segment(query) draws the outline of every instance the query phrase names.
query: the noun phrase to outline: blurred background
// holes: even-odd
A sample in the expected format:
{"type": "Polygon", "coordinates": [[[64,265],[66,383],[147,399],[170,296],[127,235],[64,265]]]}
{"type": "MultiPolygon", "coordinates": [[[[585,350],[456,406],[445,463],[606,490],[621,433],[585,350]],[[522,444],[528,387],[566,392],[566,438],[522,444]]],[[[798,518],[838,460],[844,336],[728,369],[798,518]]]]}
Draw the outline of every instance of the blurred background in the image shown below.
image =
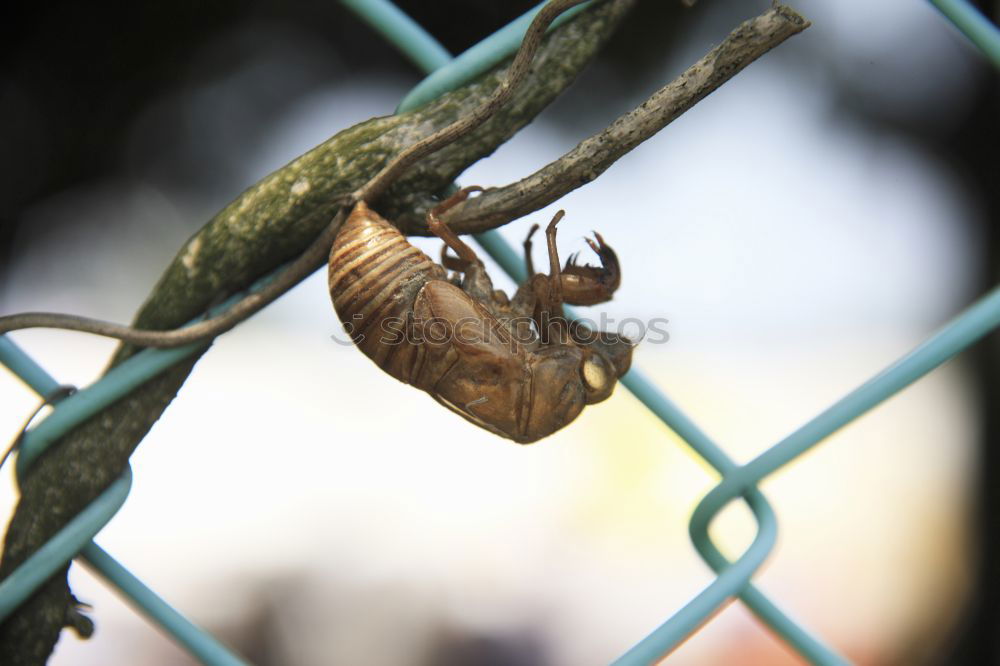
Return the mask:
{"type": "MultiPolygon", "coordinates": [[[[135,485],[126,506],[96,539],[145,582],[257,664],[474,665],[546,666],[608,663],[656,627],[714,578],[687,541],[687,518],[718,477],[623,389],[546,441],[523,448],[483,432],[383,373],[343,340],[320,273],[214,344],[133,458],[135,485]]],[[[589,316],[668,320],[669,341],[640,344],[634,361],[737,460],[746,462],[921,341],[995,283],[1000,206],[998,74],[928,4],[900,1],[800,0],[794,4],[814,25],[759,61],[591,184],[502,232],[513,242],[560,207],[562,255],[585,248],[581,238],[595,228],[615,247],[623,263],[624,283],[613,301],[589,316]]],[[[391,111],[421,74],[336,2],[30,3],[4,23],[0,72],[0,313],[46,309],[128,322],[183,241],[240,191],[342,128],[391,111]]],[[[858,664],[992,663],[998,660],[997,343],[995,335],[846,428],[762,485],[780,519],[779,545],[756,581],[779,605],[858,664]]],[[[769,3],[705,0],[689,10],[676,3],[642,2],[577,84],[527,129],[461,177],[462,184],[502,185],[533,172],[644,99],[769,3]]],[[[70,581],[78,598],[93,605],[98,632],[87,642],[65,633],[51,662],[56,665],[189,664],[192,660],[78,565],[70,581]]],[[[799,660],[736,602],[673,653],[670,664],[796,664],[799,660]]],[[[526,10],[532,2],[397,2],[456,54],[526,10]]],[[[84,386],[100,375],[115,343],[82,334],[30,330],[11,336],[62,382],[84,386]]],[[[9,373],[0,373],[0,432],[12,439],[38,399],[9,373]]],[[[755,535],[750,512],[734,504],[713,525],[717,541],[735,558],[755,535]]],[[[17,501],[9,465],[0,488],[0,513],[8,516],[17,501]]],[[[435,257],[440,243],[419,240],[435,257]]]]}

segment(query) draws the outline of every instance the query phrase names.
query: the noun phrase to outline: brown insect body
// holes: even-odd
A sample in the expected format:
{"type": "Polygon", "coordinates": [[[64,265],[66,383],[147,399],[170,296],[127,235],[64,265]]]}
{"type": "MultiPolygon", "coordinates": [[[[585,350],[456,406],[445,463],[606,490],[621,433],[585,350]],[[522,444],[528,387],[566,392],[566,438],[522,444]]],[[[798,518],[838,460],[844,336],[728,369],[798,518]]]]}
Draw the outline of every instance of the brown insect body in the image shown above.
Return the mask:
{"type": "MultiPolygon", "coordinates": [[[[561,270],[555,250],[555,225],[561,214],[548,226],[547,234],[552,274],[533,274],[510,301],[502,291],[495,291],[476,254],[436,217],[439,213],[465,198],[472,187],[458,193],[429,214],[429,225],[459,256],[442,256],[444,265],[465,275],[452,277],[362,201],[354,209],[337,236],[329,258],[329,286],[335,310],[359,349],[393,377],[423,390],[471,422],[498,435],[523,443],[537,441],[570,423],[586,405],[606,399],[631,361],[632,342],[612,335],[595,332],[562,319],[562,294],[571,303],[590,304],[608,300],[620,281],[616,256],[597,234],[599,245],[588,240],[602,260],[603,267],[576,266],[572,260],[561,270]]],[[[530,252],[530,234],[524,248],[530,252]]]]}

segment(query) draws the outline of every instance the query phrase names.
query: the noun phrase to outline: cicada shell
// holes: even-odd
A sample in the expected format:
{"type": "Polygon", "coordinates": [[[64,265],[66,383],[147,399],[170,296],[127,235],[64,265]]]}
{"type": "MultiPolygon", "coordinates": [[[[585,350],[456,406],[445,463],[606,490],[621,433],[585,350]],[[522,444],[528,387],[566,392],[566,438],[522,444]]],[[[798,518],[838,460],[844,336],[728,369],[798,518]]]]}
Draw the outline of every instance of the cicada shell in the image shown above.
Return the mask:
{"type": "MultiPolygon", "coordinates": [[[[486,430],[521,443],[532,443],[568,425],[586,406],[606,399],[630,365],[633,342],[616,335],[598,332],[563,318],[562,303],[591,304],[608,300],[621,281],[617,256],[598,234],[590,244],[601,259],[601,267],[577,266],[572,259],[561,269],[555,247],[555,230],[562,211],[546,229],[550,261],[550,274],[532,274],[511,299],[494,289],[480,259],[437,217],[477,188],[466,188],[429,213],[428,225],[458,256],[442,253],[442,266],[410,243],[395,227],[362,202],[355,207],[336,238],[329,259],[329,287],[336,313],[358,348],[388,374],[427,393],[444,406],[486,430]]],[[[530,274],[530,237],[525,242],[530,274]]]]}

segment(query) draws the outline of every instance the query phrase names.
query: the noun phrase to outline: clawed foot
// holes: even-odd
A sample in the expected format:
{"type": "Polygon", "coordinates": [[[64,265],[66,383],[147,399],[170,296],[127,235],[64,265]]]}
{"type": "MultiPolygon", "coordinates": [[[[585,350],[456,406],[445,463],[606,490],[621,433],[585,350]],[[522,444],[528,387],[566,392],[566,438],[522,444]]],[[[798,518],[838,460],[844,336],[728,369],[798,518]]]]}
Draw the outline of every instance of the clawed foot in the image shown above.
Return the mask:
{"type": "Polygon", "coordinates": [[[586,237],[587,243],[600,259],[601,267],[596,267],[588,264],[580,266],[576,263],[579,253],[570,256],[561,272],[563,298],[566,303],[581,305],[592,305],[609,300],[622,281],[619,261],[613,249],[606,244],[602,236],[594,231],[595,240],[586,237]]]}

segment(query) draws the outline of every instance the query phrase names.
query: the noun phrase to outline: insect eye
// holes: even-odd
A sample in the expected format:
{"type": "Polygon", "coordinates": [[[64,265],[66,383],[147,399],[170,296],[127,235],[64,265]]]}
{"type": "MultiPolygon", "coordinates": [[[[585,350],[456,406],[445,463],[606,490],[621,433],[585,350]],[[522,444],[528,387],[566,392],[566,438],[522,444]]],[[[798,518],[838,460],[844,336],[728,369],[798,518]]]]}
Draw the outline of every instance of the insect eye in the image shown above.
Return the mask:
{"type": "Polygon", "coordinates": [[[601,392],[606,389],[611,378],[611,375],[603,359],[597,355],[590,355],[584,362],[581,369],[581,375],[585,385],[590,392],[601,392]]]}

